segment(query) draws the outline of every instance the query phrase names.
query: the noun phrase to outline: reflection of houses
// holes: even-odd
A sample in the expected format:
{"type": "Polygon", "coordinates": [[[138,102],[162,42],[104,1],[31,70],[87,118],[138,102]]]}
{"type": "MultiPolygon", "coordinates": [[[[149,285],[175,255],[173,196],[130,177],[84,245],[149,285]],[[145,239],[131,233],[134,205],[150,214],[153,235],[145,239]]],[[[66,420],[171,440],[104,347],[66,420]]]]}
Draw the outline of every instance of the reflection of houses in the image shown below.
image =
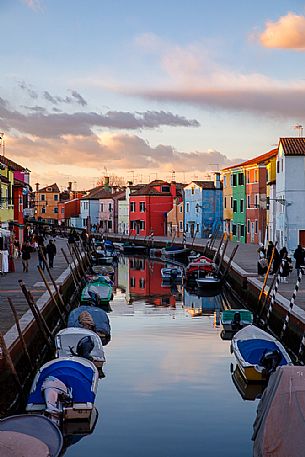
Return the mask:
{"type": "Polygon", "coordinates": [[[173,206],[172,210],[168,212],[167,217],[167,235],[170,236],[175,236],[178,238],[182,236],[183,234],[184,227],[183,226],[184,222],[184,218],[183,209],[184,203],[182,202],[179,203],[179,198],[175,197],[173,201],[173,206]]]}
{"type": "Polygon", "coordinates": [[[222,184],[220,181],[220,173],[215,173],[215,182],[211,181],[193,181],[184,188],[184,222],[185,232],[192,237],[196,234],[197,238],[203,238],[207,236],[222,225],[222,216],[223,212],[222,207],[222,184]]]}
{"type": "Polygon", "coordinates": [[[184,309],[193,317],[199,316],[205,314],[210,315],[214,315],[216,312],[216,321],[219,321],[221,305],[221,299],[217,296],[199,296],[195,294],[191,293],[184,287],[183,294],[184,309]]]}
{"type": "Polygon", "coordinates": [[[166,235],[167,229],[167,213],[173,208],[173,201],[177,196],[177,187],[181,188],[181,186],[174,182],[170,183],[160,180],[155,180],[149,184],[130,194],[129,201],[129,226],[131,234],[138,234],[144,236],[148,236],[152,231],[155,236],[162,236],[166,235]]]}

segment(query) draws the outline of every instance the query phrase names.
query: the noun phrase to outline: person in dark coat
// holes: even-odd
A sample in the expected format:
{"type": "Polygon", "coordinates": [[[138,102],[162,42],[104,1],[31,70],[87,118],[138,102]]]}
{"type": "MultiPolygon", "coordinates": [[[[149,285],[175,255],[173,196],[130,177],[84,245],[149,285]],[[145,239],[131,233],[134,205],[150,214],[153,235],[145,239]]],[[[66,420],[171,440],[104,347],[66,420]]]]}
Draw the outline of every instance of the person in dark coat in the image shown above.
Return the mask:
{"type": "Polygon", "coordinates": [[[291,259],[288,255],[287,248],[286,250],[283,254],[282,260],[283,268],[281,274],[280,272],[280,277],[282,282],[288,282],[288,277],[291,270],[291,259]]]}
{"type": "Polygon", "coordinates": [[[294,253],[295,263],[295,267],[297,271],[297,275],[299,275],[301,265],[302,266],[304,266],[304,251],[301,245],[298,245],[298,246],[294,253]]]}
{"type": "Polygon", "coordinates": [[[49,268],[53,268],[54,260],[54,258],[56,254],[56,247],[53,241],[54,240],[50,240],[48,246],[47,244],[46,250],[48,257],[49,264],[49,268]]]}
{"type": "Polygon", "coordinates": [[[258,257],[257,268],[258,276],[263,276],[267,271],[268,266],[268,262],[266,258],[266,251],[262,242],[259,245],[258,251],[257,249],[258,257]]]}
{"type": "Polygon", "coordinates": [[[23,272],[28,272],[28,268],[29,264],[28,263],[31,257],[31,255],[32,249],[30,244],[27,240],[22,246],[21,253],[23,269],[23,272]]]}
{"type": "Polygon", "coordinates": [[[43,271],[45,268],[44,258],[48,257],[47,256],[47,253],[46,248],[43,243],[42,245],[39,245],[38,252],[38,260],[39,266],[43,271]]]}
{"type": "Polygon", "coordinates": [[[272,256],[273,248],[274,250],[274,245],[272,241],[269,241],[267,248],[267,252],[266,256],[268,261],[268,265],[270,262],[270,260],[272,256]]]}
{"type": "Polygon", "coordinates": [[[275,246],[274,248],[273,266],[273,274],[276,274],[279,268],[280,268],[281,260],[281,256],[277,248],[275,246]]]}

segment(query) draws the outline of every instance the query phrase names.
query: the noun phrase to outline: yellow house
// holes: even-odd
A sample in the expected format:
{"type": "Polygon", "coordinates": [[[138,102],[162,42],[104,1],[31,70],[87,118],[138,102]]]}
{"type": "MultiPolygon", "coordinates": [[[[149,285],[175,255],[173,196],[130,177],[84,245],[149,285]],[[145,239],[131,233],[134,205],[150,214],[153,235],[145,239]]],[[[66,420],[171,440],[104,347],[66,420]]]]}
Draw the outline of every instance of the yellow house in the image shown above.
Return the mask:
{"type": "Polygon", "coordinates": [[[276,240],[276,234],[275,230],[276,224],[276,165],[277,156],[271,158],[266,162],[267,178],[267,187],[266,191],[267,203],[266,208],[267,206],[266,218],[267,236],[267,240],[275,242],[276,240]]]}
{"type": "Polygon", "coordinates": [[[14,172],[6,165],[1,162],[1,156],[0,159],[0,227],[7,228],[9,222],[14,220],[13,190],[14,176],[14,172]]]}
{"type": "Polygon", "coordinates": [[[223,214],[224,228],[224,232],[231,240],[232,236],[232,231],[233,209],[233,192],[231,184],[231,170],[225,170],[223,173],[223,214]]]}

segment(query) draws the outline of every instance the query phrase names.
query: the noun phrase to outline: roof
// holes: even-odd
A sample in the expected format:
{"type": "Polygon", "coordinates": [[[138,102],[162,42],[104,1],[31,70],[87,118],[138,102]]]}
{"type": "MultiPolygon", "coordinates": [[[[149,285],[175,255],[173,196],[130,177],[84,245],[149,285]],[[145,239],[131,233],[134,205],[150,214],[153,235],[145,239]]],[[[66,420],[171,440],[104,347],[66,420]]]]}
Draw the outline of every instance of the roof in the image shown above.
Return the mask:
{"type": "Polygon", "coordinates": [[[101,198],[111,198],[112,196],[111,192],[108,190],[103,187],[105,186],[97,186],[89,191],[87,195],[85,195],[80,199],[82,200],[95,199],[97,200],[101,198]]]}
{"type": "MultiPolygon", "coordinates": [[[[169,196],[172,194],[169,192],[161,192],[154,188],[151,184],[149,184],[144,186],[138,190],[134,192],[130,195],[130,197],[139,196],[150,196],[154,195],[159,196],[169,196]]],[[[158,184],[153,184],[156,185],[160,185],[158,184]]]]}
{"type": "Polygon", "coordinates": [[[115,192],[115,193],[112,194],[113,199],[120,200],[124,200],[126,197],[126,190],[124,189],[125,190],[120,190],[115,192]]]}
{"type": "Polygon", "coordinates": [[[38,190],[37,192],[42,192],[59,193],[60,191],[60,190],[57,184],[55,183],[51,185],[49,185],[47,186],[38,190]]]}
{"type": "Polygon", "coordinates": [[[224,168],[222,171],[230,170],[236,168],[246,167],[251,165],[258,164],[262,163],[277,155],[278,151],[278,147],[268,152],[254,158],[235,165],[224,168]]]}
{"type": "Polygon", "coordinates": [[[200,187],[206,189],[214,189],[215,187],[215,185],[213,181],[191,181],[200,187]]]}
{"type": "Polygon", "coordinates": [[[0,155],[0,162],[12,169],[14,171],[29,171],[29,170],[13,161],[2,155],[0,155]]]}
{"type": "Polygon", "coordinates": [[[291,138],[280,138],[280,142],[282,145],[284,153],[284,155],[292,156],[296,156],[305,155],[305,138],[293,137],[291,138]]]}

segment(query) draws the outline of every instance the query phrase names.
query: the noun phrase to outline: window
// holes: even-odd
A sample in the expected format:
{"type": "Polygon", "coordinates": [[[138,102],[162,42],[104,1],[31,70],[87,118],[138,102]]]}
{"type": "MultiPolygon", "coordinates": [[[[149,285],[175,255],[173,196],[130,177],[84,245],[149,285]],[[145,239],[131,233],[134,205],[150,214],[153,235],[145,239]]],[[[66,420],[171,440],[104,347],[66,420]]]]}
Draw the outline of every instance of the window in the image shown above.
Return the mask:
{"type": "Polygon", "coordinates": [[[46,213],[46,208],[44,207],[41,208],[41,213],[44,214],[46,213]]]}
{"type": "Polygon", "coordinates": [[[142,289],[146,288],[145,287],[145,279],[144,278],[140,278],[139,281],[139,287],[142,289]]]}
{"type": "Polygon", "coordinates": [[[247,223],[247,232],[250,233],[250,221],[248,218],[247,223]]]}
{"type": "Polygon", "coordinates": [[[170,186],[161,186],[161,192],[170,192],[170,186]]]}
{"type": "Polygon", "coordinates": [[[240,212],[243,213],[244,211],[244,201],[242,198],[240,201],[240,212]]]}
{"type": "Polygon", "coordinates": [[[195,190],[193,186],[191,189],[191,194],[194,195],[194,190],[195,190]]]}
{"type": "Polygon", "coordinates": [[[182,231],[183,231],[183,223],[181,220],[179,223],[179,230],[182,231]]]}
{"type": "Polygon", "coordinates": [[[109,220],[108,223],[108,229],[112,229],[112,220],[109,220]]]}
{"type": "Polygon", "coordinates": [[[187,202],[186,205],[186,212],[189,212],[189,202],[187,202]]]}
{"type": "Polygon", "coordinates": [[[65,211],[64,208],[65,207],[61,208],[61,212],[63,215],[65,211]]]}
{"type": "Polygon", "coordinates": [[[145,202],[140,202],[140,212],[145,212],[145,202]]]}
{"type": "Polygon", "coordinates": [[[43,201],[45,201],[45,194],[41,194],[40,196],[40,200],[43,201]]]}
{"type": "Polygon", "coordinates": [[[83,219],[83,227],[85,227],[87,223],[87,220],[85,219],[83,219]]]}
{"type": "Polygon", "coordinates": [[[226,185],[226,180],[227,176],[224,176],[223,179],[223,186],[225,189],[226,185]]]}
{"type": "Polygon", "coordinates": [[[251,208],[251,198],[249,194],[247,197],[247,208],[251,208]]]}
{"type": "Polygon", "coordinates": [[[228,207],[226,205],[226,196],[224,199],[224,208],[228,207]]]}
{"type": "Polygon", "coordinates": [[[230,200],[230,207],[232,210],[233,206],[233,197],[231,197],[230,200]]]}
{"type": "Polygon", "coordinates": [[[243,173],[239,173],[238,176],[238,183],[240,186],[244,185],[244,175],[243,173]]]}
{"type": "Polygon", "coordinates": [[[55,207],[54,209],[54,213],[57,214],[58,212],[58,207],[55,207]]]}
{"type": "Polygon", "coordinates": [[[247,171],[247,183],[250,183],[250,171],[247,171]]]}
{"type": "Polygon", "coordinates": [[[255,170],[254,173],[254,182],[258,182],[258,170],[255,170]]]}
{"type": "Polygon", "coordinates": [[[259,194],[255,194],[255,207],[258,208],[259,208],[259,194]]]}
{"type": "Polygon", "coordinates": [[[130,287],[135,287],[135,279],[136,278],[132,277],[130,279],[130,287]]]}
{"type": "Polygon", "coordinates": [[[233,200],[233,212],[236,213],[237,211],[237,201],[235,200],[233,200]]]}
{"type": "Polygon", "coordinates": [[[232,224],[232,233],[235,237],[236,235],[236,224],[232,224]]]}
{"type": "Polygon", "coordinates": [[[255,232],[257,235],[258,231],[258,222],[259,221],[255,220],[255,232]]]}
{"type": "Polygon", "coordinates": [[[186,225],[186,230],[184,231],[188,232],[189,228],[188,223],[186,225]]]}
{"type": "Polygon", "coordinates": [[[245,227],[242,223],[240,226],[240,236],[243,237],[245,236],[245,227]]]}
{"type": "Polygon", "coordinates": [[[277,164],[277,173],[280,173],[280,164],[278,159],[277,164]]]}
{"type": "Polygon", "coordinates": [[[232,176],[232,185],[235,186],[237,185],[237,176],[238,175],[234,174],[232,176]]]}
{"type": "Polygon", "coordinates": [[[281,169],[282,173],[284,169],[284,161],[285,160],[281,159],[281,169]]]}
{"type": "Polygon", "coordinates": [[[197,226],[196,231],[198,234],[200,229],[199,228],[199,224],[197,222],[197,226]]]}
{"type": "Polygon", "coordinates": [[[59,197],[59,195],[58,194],[54,194],[54,201],[58,201],[59,197]]]}
{"type": "Polygon", "coordinates": [[[196,213],[199,213],[199,206],[197,203],[195,207],[196,213]]]}
{"type": "Polygon", "coordinates": [[[183,211],[183,205],[180,205],[180,206],[179,210],[181,214],[183,211]]]}
{"type": "Polygon", "coordinates": [[[103,212],[103,203],[101,203],[100,206],[100,212],[103,212]]]}
{"type": "Polygon", "coordinates": [[[135,202],[130,202],[130,212],[135,212],[135,202]]]}
{"type": "Polygon", "coordinates": [[[108,211],[111,212],[112,210],[112,203],[109,203],[108,206],[108,211]]]}
{"type": "Polygon", "coordinates": [[[145,221],[144,220],[140,220],[140,230],[145,230],[145,221]]]}
{"type": "Polygon", "coordinates": [[[130,221],[130,229],[132,229],[132,230],[136,228],[136,222],[134,221],[130,221]]]}

